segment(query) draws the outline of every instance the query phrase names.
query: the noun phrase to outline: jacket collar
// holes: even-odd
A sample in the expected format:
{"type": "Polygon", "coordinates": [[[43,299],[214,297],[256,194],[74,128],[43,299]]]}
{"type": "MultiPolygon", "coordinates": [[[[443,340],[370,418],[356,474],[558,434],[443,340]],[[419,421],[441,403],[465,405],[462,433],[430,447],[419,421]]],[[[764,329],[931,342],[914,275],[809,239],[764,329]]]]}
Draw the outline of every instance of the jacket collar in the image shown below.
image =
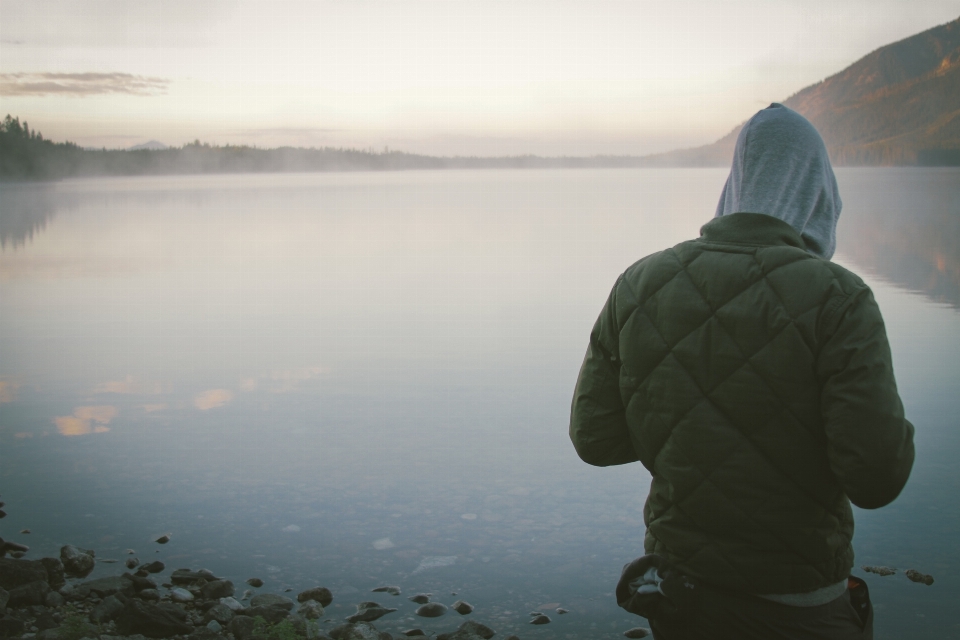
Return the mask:
{"type": "Polygon", "coordinates": [[[700,241],[716,243],[761,246],[791,246],[805,250],[805,245],[799,234],[787,223],[777,218],[764,214],[757,213],[739,212],[715,218],[700,228],[700,241]]]}

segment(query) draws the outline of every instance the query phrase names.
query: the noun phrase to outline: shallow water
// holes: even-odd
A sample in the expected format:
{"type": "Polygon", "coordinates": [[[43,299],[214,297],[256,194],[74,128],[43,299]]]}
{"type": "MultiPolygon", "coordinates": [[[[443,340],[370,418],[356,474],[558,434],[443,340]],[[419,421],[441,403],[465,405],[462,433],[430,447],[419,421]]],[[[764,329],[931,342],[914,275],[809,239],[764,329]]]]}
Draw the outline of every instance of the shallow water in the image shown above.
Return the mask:
{"type": "MultiPolygon", "coordinates": [[[[123,560],[126,548],[176,567],[206,567],[238,583],[254,575],[265,579],[264,592],[327,585],[336,595],[330,616],[342,619],[368,598],[401,610],[376,622],[380,629],[452,630],[461,617],[415,618],[407,595],[426,590],[446,605],[463,598],[477,607],[472,616],[505,636],[614,638],[642,621],[616,608],[612,592],[622,564],[642,553],[642,506],[649,477],[639,465],[597,470],[580,462],[565,436],[570,397],[590,328],[617,275],[639,257],[694,236],[713,213],[725,170],[572,170],[155,177],[72,181],[49,185],[0,185],[0,493],[8,504],[0,535],[32,545],[31,557],[54,553],[65,542],[95,548],[99,558],[123,560]],[[538,628],[526,624],[535,609],[552,615],[553,623],[538,628]],[[400,598],[368,591],[388,583],[404,589],[400,598]],[[164,532],[172,535],[165,547],[150,542],[164,532]]],[[[960,171],[936,169],[850,169],[837,172],[844,202],[837,261],[865,276],[885,314],[902,398],[917,429],[918,462],[906,490],[892,506],[873,512],[857,511],[856,564],[882,564],[934,574],[934,586],[912,584],[902,575],[868,579],[877,611],[877,637],[960,637],[957,533],[960,529],[959,431],[960,305],[960,171]]],[[[100,564],[99,573],[117,573],[120,565],[100,564]]]]}

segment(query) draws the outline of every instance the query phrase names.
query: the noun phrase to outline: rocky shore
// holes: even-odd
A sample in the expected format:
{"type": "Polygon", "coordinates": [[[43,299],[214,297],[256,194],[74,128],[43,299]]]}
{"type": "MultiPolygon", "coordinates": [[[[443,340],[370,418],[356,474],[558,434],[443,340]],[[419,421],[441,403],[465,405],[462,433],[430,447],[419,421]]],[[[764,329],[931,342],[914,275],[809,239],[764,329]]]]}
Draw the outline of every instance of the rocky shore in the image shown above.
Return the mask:
{"type": "MultiPolygon", "coordinates": [[[[132,555],[120,566],[129,570],[115,575],[86,580],[96,565],[95,552],[70,545],[62,547],[59,558],[49,557],[38,560],[0,557],[0,637],[45,640],[145,640],[149,638],[167,638],[179,640],[291,640],[310,637],[322,640],[392,640],[392,634],[377,629],[373,621],[398,610],[371,600],[356,603],[357,612],[341,621],[326,617],[326,609],[335,598],[331,590],[320,585],[300,592],[295,600],[285,595],[255,592],[250,588],[239,596],[233,583],[204,569],[175,568],[164,583],[155,578],[167,569],[160,560],[141,565],[132,555]]],[[[450,611],[459,618],[473,612],[473,606],[461,600],[450,606],[431,601],[431,594],[416,594],[408,598],[416,616],[439,617],[450,611]]],[[[463,623],[451,621],[450,631],[435,636],[436,640],[490,640],[497,632],[471,618],[463,623]]],[[[373,590],[388,596],[400,596],[399,586],[385,586],[373,590]]],[[[401,632],[405,638],[431,635],[416,627],[401,632]]],[[[261,579],[251,578],[246,582],[254,589],[264,585],[261,579]]],[[[516,635],[504,640],[519,640],[516,635]]]]}

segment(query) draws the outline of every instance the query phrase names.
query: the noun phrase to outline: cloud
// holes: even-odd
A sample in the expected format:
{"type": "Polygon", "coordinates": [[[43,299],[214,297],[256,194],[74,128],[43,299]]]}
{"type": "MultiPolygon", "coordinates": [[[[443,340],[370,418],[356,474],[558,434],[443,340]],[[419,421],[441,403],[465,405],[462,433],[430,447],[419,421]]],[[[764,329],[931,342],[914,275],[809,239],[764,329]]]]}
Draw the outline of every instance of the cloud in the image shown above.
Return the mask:
{"type": "Polygon", "coordinates": [[[229,402],[233,399],[233,393],[225,389],[210,389],[197,395],[194,400],[194,405],[199,409],[204,411],[221,406],[229,402]]]}
{"type": "Polygon", "coordinates": [[[142,76],[116,72],[112,73],[61,73],[44,72],[40,73],[0,73],[0,96],[24,96],[65,95],[82,96],[117,93],[144,96],[164,94],[170,81],[163,78],[142,76]]]}
{"type": "Polygon", "coordinates": [[[53,418],[58,430],[63,436],[76,436],[94,433],[103,433],[110,430],[107,426],[118,413],[118,409],[111,405],[101,405],[97,406],[84,406],[76,407],[72,416],[64,416],[53,418]]]}

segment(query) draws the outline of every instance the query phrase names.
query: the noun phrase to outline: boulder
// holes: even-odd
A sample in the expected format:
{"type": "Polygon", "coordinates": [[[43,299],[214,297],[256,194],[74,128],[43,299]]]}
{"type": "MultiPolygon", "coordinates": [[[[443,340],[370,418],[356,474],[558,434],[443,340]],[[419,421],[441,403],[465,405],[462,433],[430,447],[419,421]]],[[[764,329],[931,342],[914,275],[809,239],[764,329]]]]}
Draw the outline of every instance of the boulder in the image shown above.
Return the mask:
{"type": "Polygon", "coordinates": [[[253,637],[253,632],[256,622],[253,617],[242,615],[236,615],[230,622],[226,629],[238,640],[248,640],[253,637]]]}
{"type": "Polygon", "coordinates": [[[329,606],[333,599],[333,595],[329,589],[325,587],[316,587],[314,588],[308,589],[298,594],[297,599],[300,602],[304,602],[308,600],[313,600],[318,602],[324,607],[329,606]]]}
{"type": "Polygon", "coordinates": [[[279,622],[286,618],[289,614],[287,610],[278,606],[254,606],[246,610],[245,614],[254,618],[261,617],[269,623],[274,624],[279,622]]]}
{"type": "Polygon", "coordinates": [[[50,557],[46,557],[39,560],[46,570],[47,574],[47,581],[51,589],[58,590],[66,584],[65,575],[65,570],[64,565],[59,558],[50,557]]]}
{"type": "Polygon", "coordinates": [[[90,621],[97,624],[109,621],[115,619],[124,608],[124,604],[113,594],[104,598],[100,603],[96,605],[90,613],[90,621]]]}
{"type": "Polygon", "coordinates": [[[397,611],[395,608],[386,608],[375,602],[362,602],[357,605],[357,612],[346,619],[349,623],[367,622],[371,622],[389,613],[397,611]]]}
{"type": "Polygon", "coordinates": [[[439,617],[445,614],[447,610],[447,607],[441,603],[433,602],[432,602],[421,605],[415,612],[415,614],[424,617],[439,617]]]}
{"type": "Polygon", "coordinates": [[[40,580],[46,582],[48,578],[46,569],[40,561],[36,561],[8,558],[0,558],[0,587],[9,591],[19,586],[40,580]]]}
{"type": "Polygon", "coordinates": [[[184,622],[185,615],[181,616],[171,607],[165,607],[130,598],[125,604],[116,621],[117,630],[124,635],[139,634],[152,638],[163,638],[174,635],[191,633],[194,629],[184,622]]]}
{"type": "Polygon", "coordinates": [[[95,553],[91,550],[87,550],[81,549],[72,545],[67,545],[61,548],[60,555],[60,559],[64,567],[64,572],[67,576],[76,577],[86,577],[92,571],[95,566],[95,553]]]}
{"type": "Polygon", "coordinates": [[[228,580],[215,580],[204,584],[201,588],[201,593],[203,598],[209,600],[214,600],[226,597],[232,597],[235,592],[234,586],[232,582],[228,580]]]}
{"type": "Polygon", "coordinates": [[[13,608],[36,605],[43,605],[47,594],[52,591],[45,580],[38,580],[17,587],[9,591],[8,607],[13,608]]]}
{"type": "Polygon", "coordinates": [[[312,620],[318,619],[324,615],[325,611],[323,606],[319,602],[312,600],[307,600],[301,604],[297,611],[297,613],[307,619],[312,620]]]}
{"type": "Polygon", "coordinates": [[[135,591],[133,583],[123,576],[110,576],[84,582],[82,586],[87,587],[90,593],[101,598],[118,593],[122,593],[126,596],[132,596],[135,591]]]}
{"type": "Polygon", "coordinates": [[[44,599],[44,605],[49,608],[58,608],[64,605],[65,599],[59,592],[51,590],[49,593],[47,593],[44,599]]]}
{"type": "Polygon", "coordinates": [[[224,626],[228,624],[236,615],[234,611],[229,607],[227,605],[218,603],[206,611],[203,619],[205,623],[209,623],[211,621],[215,621],[224,626]]]}
{"type": "Polygon", "coordinates": [[[470,613],[474,610],[474,607],[468,603],[462,600],[458,600],[450,606],[453,610],[462,615],[466,615],[470,613]]]}
{"type": "Polygon", "coordinates": [[[294,601],[287,597],[274,594],[258,594],[250,600],[251,607],[277,607],[282,609],[287,612],[291,611],[295,605],[294,601]]]}

